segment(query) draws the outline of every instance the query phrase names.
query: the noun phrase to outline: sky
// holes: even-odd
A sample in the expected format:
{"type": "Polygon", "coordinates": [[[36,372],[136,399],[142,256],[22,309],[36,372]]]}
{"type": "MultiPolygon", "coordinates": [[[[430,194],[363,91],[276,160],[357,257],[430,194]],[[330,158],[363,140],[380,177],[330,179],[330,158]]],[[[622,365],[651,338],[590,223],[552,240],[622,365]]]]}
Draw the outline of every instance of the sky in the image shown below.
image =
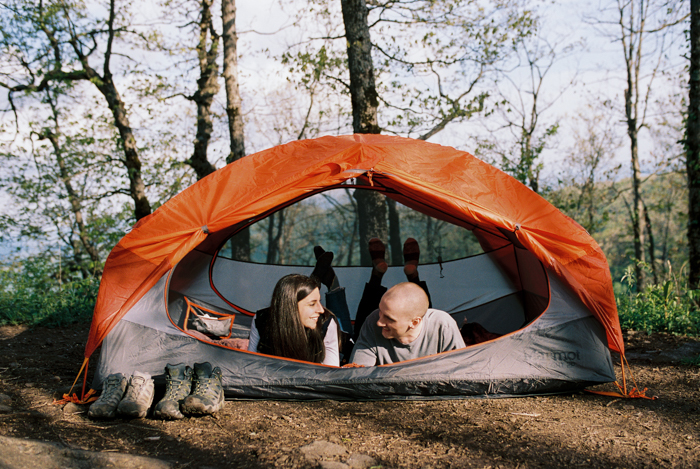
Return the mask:
{"type": "MultiPolygon", "coordinates": [[[[561,123],[561,128],[556,140],[543,154],[545,168],[543,178],[555,178],[562,162],[571,151],[577,113],[585,112],[585,105],[592,101],[609,99],[620,110],[624,88],[624,74],[621,45],[601,32],[602,27],[591,24],[586,18],[599,17],[610,2],[594,0],[561,0],[556,2],[540,2],[544,35],[549,42],[562,45],[571,43],[582,44],[571,53],[557,61],[548,75],[545,87],[544,102],[553,102],[551,107],[542,117],[542,124],[561,123]],[[576,78],[574,84],[567,87],[572,78],[576,78]]],[[[239,1],[237,3],[237,28],[240,33],[239,48],[241,58],[239,71],[245,109],[249,115],[279,113],[278,120],[287,118],[281,105],[278,109],[270,105],[274,89],[289,94],[285,68],[272,58],[281,55],[289,44],[296,42],[304,31],[294,28],[294,20],[288,12],[293,11],[294,1],[281,3],[277,0],[239,1]]],[[[466,122],[450,124],[447,128],[430,139],[431,142],[453,146],[466,151],[475,152],[475,135],[500,141],[506,137],[495,132],[477,118],[466,122]]],[[[193,117],[195,108],[184,100],[171,99],[168,104],[179,119],[174,118],[175,145],[179,145],[183,160],[188,156],[194,136],[193,117]]],[[[280,142],[264,137],[265,130],[255,129],[256,122],[247,122],[246,143],[249,152],[262,150],[280,142]]],[[[161,127],[149,123],[150,116],[145,108],[139,108],[127,90],[123,97],[133,105],[134,121],[141,132],[160,132],[161,127]]],[[[220,167],[227,152],[227,139],[224,126],[217,126],[211,148],[212,159],[217,159],[220,167]]],[[[621,113],[617,126],[622,143],[617,156],[623,167],[620,177],[627,176],[628,149],[621,113]]],[[[655,148],[649,133],[642,131],[640,143],[640,155],[648,157],[655,148]]],[[[681,43],[668,53],[670,63],[683,65],[683,47],[681,43]]],[[[653,89],[657,96],[667,96],[672,90],[672,86],[662,80],[657,80],[653,89]]],[[[160,66],[162,73],[181,73],[181,69],[165,60],[160,66]]],[[[147,17],[158,13],[149,2],[143,2],[142,13],[147,17]]],[[[165,34],[182,35],[184,29],[172,27],[165,34]]],[[[0,257],[4,257],[12,247],[0,244],[0,257]]],[[[0,190],[0,204],[8,204],[8,197],[0,190]]],[[[218,112],[223,109],[224,102],[221,94],[217,99],[218,112]]],[[[127,81],[119,84],[124,89],[131,83],[127,81]]],[[[4,94],[1,99],[3,106],[7,105],[4,94]]],[[[297,0],[299,5],[305,5],[305,0],[297,0]]],[[[331,4],[338,10],[339,2],[331,4]]]]}
{"type": "MultiPolygon", "coordinates": [[[[554,102],[542,117],[544,125],[559,122],[562,127],[552,147],[544,152],[545,173],[553,174],[556,170],[556,162],[572,147],[577,113],[585,112],[586,104],[594,100],[610,100],[621,113],[625,81],[621,43],[606,34],[619,32],[619,26],[594,24],[599,17],[615,22],[614,2],[599,0],[563,0],[541,2],[540,11],[543,17],[543,37],[552,44],[578,44],[573,52],[561,55],[548,74],[545,82],[544,103],[554,102]],[[574,85],[566,85],[573,80],[574,85]]],[[[273,35],[246,33],[242,35],[244,51],[267,47],[273,54],[281,54],[286,44],[293,40],[294,31],[289,27],[293,20],[272,0],[257,2],[238,2],[238,30],[264,32],[283,31],[273,35]]],[[[430,138],[433,142],[457,147],[467,151],[474,151],[474,141],[465,136],[477,134],[484,135],[483,127],[476,118],[469,122],[452,124],[445,130],[430,138]]],[[[252,59],[243,54],[241,69],[254,82],[264,79],[283,84],[283,77],[277,74],[279,65],[261,56],[252,59]]],[[[649,134],[643,130],[640,134],[640,155],[649,155],[653,149],[653,142],[649,134]]],[[[683,43],[681,42],[668,53],[668,61],[676,66],[683,64],[683,43]]],[[[669,93],[672,87],[665,80],[657,78],[653,90],[659,97],[669,93]]],[[[623,142],[617,156],[623,164],[628,158],[627,142],[623,142]]],[[[622,113],[619,122],[620,138],[624,140],[625,132],[622,113]]],[[[652,43],[648,40],[644,47],[650,47],[652,43]]],[[[645,166],[647,173],[652,167],[645,166]]],[[[622,172],[621,178],[629,174],[622,172]]]]}

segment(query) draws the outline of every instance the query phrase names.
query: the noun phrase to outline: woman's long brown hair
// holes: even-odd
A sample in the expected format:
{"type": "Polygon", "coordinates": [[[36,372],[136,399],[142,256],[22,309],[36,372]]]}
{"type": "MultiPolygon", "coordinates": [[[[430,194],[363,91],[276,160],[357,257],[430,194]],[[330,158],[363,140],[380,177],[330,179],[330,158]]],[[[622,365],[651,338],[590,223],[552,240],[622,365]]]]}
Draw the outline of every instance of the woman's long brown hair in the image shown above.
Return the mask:
{"type": "Polygon", "coordinates": [[[290,274],[280,279],[274,289],[269,311],[269,317],[265,324],[264,330],[260,330],[260,341],[258,347],[259,352],[273,355],[318,363],[324,362],[325,354],[323,331],[323,326],[328,320],[332,320],[332,313],[324,308],[324,313],[319,316],[315,329],[308,329],[303,326],[300,319],[298,303],[320,286],[315,279],[299,274],[290,274]]]}

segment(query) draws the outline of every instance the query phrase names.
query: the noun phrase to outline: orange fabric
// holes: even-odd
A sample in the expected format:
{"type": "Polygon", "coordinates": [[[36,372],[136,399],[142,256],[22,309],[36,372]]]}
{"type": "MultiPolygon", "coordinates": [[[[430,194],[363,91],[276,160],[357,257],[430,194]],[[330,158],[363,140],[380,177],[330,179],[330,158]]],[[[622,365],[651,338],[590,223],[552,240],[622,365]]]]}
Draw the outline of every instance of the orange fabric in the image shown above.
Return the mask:
{"type": "Polygon", "coordinates": [[[612,397],[656,400],[659,396],[647,396],[646,394],[647,388],[639,390],[629,365],[624,355],[620,354],[622,381],[622,386],[619,382],[615,382],[615,384],[619,390],[619,392],[617,392],[590,390],[586,389],[585,391],[592,394],[602,395],[612,397]],[[629,390],[627,388],[627,382],[625,369],[626,367],[629,371],[630,376],[634,384],[633,388],[629,390]]]}
{"type": "Polygon", "coordinates": [[[603,391],[590,390],[586,389],[583,391],[593,394],[606,396],[611,397],[625,398],[636,399],[641,399],[656,400],[659,396],[646,396],[647,387],[640,391],[636,389],[638,388],[634,388],[629,391],[624,393],[620,392],[620,393],[615,392],[603,391]]]}
{"type": "Polygon", "coordinates": [[[586,232],[541,197],[511,177],[465,152],[427,142],[392,136],[374,135],[351,135],[297,141],[248,156],[213,173],[185,190],[139,222],[114,248],[106,263],[85,355],[90,356],[112,328],[141,297],[172,267],[210,234],[252,218],[289,200],[316,190],[369,174],[375,187],[384,187],[400,194],[396,198],[414,205],[483,229],[495,237],[499,228],[515,233],[518,240],[569,285],[605,327],[610,349],[624,353],[622,339],[607,261],[599,246],[586,232]]]}
{"type": "Polygon", "coordinates": [[[84,404],[91,403],[99,398],[95,395],[97,391],[91,389],[85,394],[85,387],[86,387],[89,358],[85,358],[81,367],[68,393],[63,393],[62,399],[58,400],[54,399],[51,405],[64,405],[70,402],[77,404],[84,404]],[[81,392],[81,398],[75,393],[71,394],[77,382],[80,378],[80,374],[84,371],[82,391],[81,392]]]}
{"type": "Polygon", "coordinates": [[[98,397],[95,390],[91,389],[80,399],[76,392],[71,395],[67,393],[63,394],[62,399],[53,401],[51,405],[63,405],[71,403],[82,405],[94,402],[98,399],[98,397]]]}

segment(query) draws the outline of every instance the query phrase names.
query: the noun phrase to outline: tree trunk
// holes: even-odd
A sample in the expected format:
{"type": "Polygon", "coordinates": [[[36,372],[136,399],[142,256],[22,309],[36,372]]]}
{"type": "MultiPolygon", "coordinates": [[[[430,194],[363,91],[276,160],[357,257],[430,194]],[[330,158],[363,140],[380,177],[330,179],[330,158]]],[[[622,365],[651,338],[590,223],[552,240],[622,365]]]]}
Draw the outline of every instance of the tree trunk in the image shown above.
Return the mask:
{"type": "Polygon", "coordinates": [[[109,32],[107,49],[105,53],[102,78],[89,64],[87,56],[83,54],[74,31],[70,31],[71,39],[69,41],[81,64],[86,78],[96,85],[98,89],[105,98],[114,118],[115,125],[120,135],[125,155],[124,163],[130,183],[129,193],[134,203],[134,213],[137,221],[151,213],[151,207],[146,195],[145,186],[141,174],[141,164],[137,149],[136,141],[128,117],[125,105],[112,79],[112,74],[110,70],[111,47],[115,36],[114,26],[115,16],[115,0],[111,0],[109,20],[107,24],[109,32]]]}
{"type": "Polygon", "coordinates": [[[401,265],[403,262],[401,237],[400,228],[400,220],[396,205],[396,201],[386,197],[386,201],[388,208],[389,234],[389,241],[391,253],[391,261],[392,265],[401,265]]]}
{"type": "MultiPolygon", "coordinates": [[[[82,213],[81,201],[78,196],[72,185],[71,178],[60,147],[57,134],[47,131],[40,138],[46,138],[51,142],[59,169],[59,174],[68,195],[68,199],[70,204],[79,238],[83,248],[88,254],[94,266],[93,271],[96,277],[100,276],[102,272],[100,265],[100,259],[98,251],[88,237],[82,213]]],[[[86,272],[82,265],[78,264],[82,271],[86,272]]],[[[79,257],[76,253],[75,258],[79,261],[79,257]]],[[[73,245],[74,252],[78,246],[73,245]]]]}
{"type": "Polygon", "coordinates": [[[353,118],[353,132],[363,134],[379,134],[381,130],[378,125],[377,113],[378,101],[378,96],[376,91],[373,66],[371,54],[371,45],[368,21],[368,10],[365,0],[342,0],[341,4],[346,35],[351,98],[353,118]]]}
{"type": "Polygon", "coordinates": [[[73,253],[73,262],[75,263],[76,269],[80,270],[82,278],[85,279],[89,278],[91,275],[89,271],[85,266],[83,260],[83,250],[81,246],[81,242],[75,238],[71,237],[70,242],[73,253]]]}
{"type": "Polygon", "coordinates": [[[643,212],[645,223],[645,228],[649,241],[649,263],[652,273],[653,280],[654,284],[658,284],[658,275],[656,266],[655,249],[655,244],[652,227],[652,223],[647,209],[646,204],[643,204],[643,212]]]}
{"type": "Polygon", "coordinates": [[[242,107],[238,81],[237,42],[237,36],[235,24],[236,14],[236,7],[235,0],[222,0],[223,38],[224,51],[223,68],[227,101],[226,107],[230,140],[230,153],[226,160],[227,164],[237,160],[245,156],[244,134],[244,126],[242,118],[242,107]]]}
{"type": "Polygon", "coordinates": [[[216,168],[209,162],[207,156],[208,146],[213,129],[211,114],[211,108],[213,100],[219,90],[218,75],[218,66],[217,62],[219,39],[212,26],[212,20],[211,7],[214,0],[201,0],[201,15],[199,24],[200,34],[197,49],[200,72],[200,77],[197,81],[198,88],[194,95],[188,98],[197,105],[197,128],[193,154],[188,163],[195,171],[198,180],[214,172],[216,168]],[[211,41],[208,47],[209,37],[211,41]]]}
{"type": "Polygon", "coordinates": [[[358,189],[354,192],[354,197],[357,202],[359,223],[360,257],[361,266],[371,266],[372,264],[367,246],[367,242],[373,237],[377,237],[386,243],[388,239],[387,218],[387,207],[381,194],[373,191],[358,189]]]}
{"type": "MultiPolygon", "coordinates": [[[[237,62],[237,36],[235,24],[236,14],[236,7],[235,0],[222,0],[223,40],[224,51],[223,64],[223,74],[225,85],[227,103],[226,108],[230,141],[230,152],[226,159],[227,164],[245,157],[244,132],[244,126],[242,118],[242,102],[239,89],[237,62]]],[[[250,230],[246,227],[231,240],[233,260],[250,261],[250,230]]]]}
{"type": "Polygon", "coordinates": [[[358,205],[355,199],[351,197],[351,193],[349,189],[344,189],[346,194],[349,198],[350,203],[352,207],[353,220],[352,227],[352,233],[350,239],[348,250],[348,253],[345,265],[349,266],[353,265],[353,259],[355,246],[357,242],[358,235],[359,225],[358,221],[359,217],[358,205]]]}
{"type": "Polygon", "coordinates": [[[645,13],[642,9],[639,13],[638,23],[635,23],[635,3],[631,2],[627,7],[630,9],[629,18],[629,25],[625,25],[625,6],[620,6],[620,25],[622,29],[621,35],[627,75],[627,87],[624,94],[625,102],[625,113],[628,135],[630,139],[631,165],[632,173],[633,195],[632,217],[635,259],[635,273],[637,281],[637,291],[641,291],[645,283],[643,265],[645,261],[643,203],[641,195],[641,175],[638,152],[638,135],[640,122],[638,118],[639,88],[639,73],[642,57],[641,53],[644,36],[645,13]]]}
{"type": "Polygon", "coordinates": [[[97,78],[97,86],[107,101],[109,107],[113,114],[115,125],[119,132],[125,155],[124,163],[126,167],[128,177],[130,182],[129,193],[134,203],[134,213],[137,221],[151,213],[151,207],[146,195],[145,186],[141,173],[141,164],[137,149],[136,141],[127,114],[125,105],[120,96],[112,79],[111,74],[100,80],[95,74],[95,78],[97,78]]]}
{"type": "MultiPolygon", "coordinates": [[[[633,192],[633,214],[632,218],[633,226],[634,245],[635,259],[635,273],[637,280],[637,291],[641,291],[645,284],[643,264],[645,262],[643,204],[641,193],[641,174],[638,153],[638,130],[636,124],[636,118],[628,110],[628,133],[630,140],[633,192]]],[[[626,109],[631,100],[627,97],[626,109]]],[[[628,91],[625,96],[629,95],[628,91]]]]}
{"type": "Polygon", "coordinates": [[[430,215],[425,215],[426,225],[426,242],[427,246],[424,247],[424,259],[425,257],[425,253],[430,253],[434,252],[435,240],[435,228],[433,223],[433,219],[430,215]]]}
{"type": "Polygon", "coordinates": [[[532,135],[534,131],[531,125],[527,130],[525,127],[525,122],[523,125],[522,136],[523,140],[521,143],[521,159],[522,183],[528,185],[536,193],[538,193],[538,178],[535,176],[533,168],[535,158],[534,151],[532,147],[532,135]]]}
{"type": "MultiPolygon", "coordinates": [[[[375,85],[368,21],[368,10],[365,0],[341,0],[342,11],[346,35],[351,98],[353,117],[353,132],[360,134],[380,134],[377,116],[378,98],[375,85]]],[[[377,192],[356,189],[354,197],[358,204],[361,265],[371,266],[371,259],[365,246],[370,237],[378,237],[385,242],[388,240],[387,209],[383,197],[377,192]]]]}
{"type": "Polygon", "coordinates": [[[687,123],[686,148],[686,162],[689,193],[688,210],[689,269],[689,289],[700,289],[700,0],[691,0],[690,5],[691,10],[690,31],[689,105],[687,123]]]}
{"type": "Polygon", "coordinates": [[[71,244],[74,254],[74,261],[85,279],[91,274],[82,263],[81,244],[83,250],[87,252],[93,264],[93,276],[100,276],[102,272],[99,253],[94,244],[88,237],[82,213],[82,200],[74,188],[72,182],[72,177],[65,161],[59,140],[59,136],[61,132],[59,124],[59,113],[57,107],[57,100],[51,94],[51,89],[46,89],[46,100],[51,107],[54,130],[50,131],[47,126],[39,136],[40,139],[48,139],[52,146],[58,167],[60,179],[67,193],[75,225],[80,243],[71,236],[71,244]]]}
{"type": "Polygon", "coordinates": [[[644,269],[642,265],[646,260],[644,253],[644,204],[641,187],[642,183],[641,171],[639,167],[639,151],[637,143],[637,121],[628,110],[627,119],[627,133],[630,138],[630,149],[632,164],[632,191],[634,199],[632,203],[632,232],[634,236],[634,252],[635,264],[634,268],[637,279],[637,291],[641,291],[644,286],[644,269]]]}
{"type": "Polygon", "coordinates": [[[285,213],[284,209],[273,213],[268,217],[269,223],[267,232],[268,248],[266,262],[269,264],[279,263],[281,256],[280,250],[281,240],[285,223],[285,213]],[[277,224],[275,227],[275,218],[277,218],[277,224]]]}

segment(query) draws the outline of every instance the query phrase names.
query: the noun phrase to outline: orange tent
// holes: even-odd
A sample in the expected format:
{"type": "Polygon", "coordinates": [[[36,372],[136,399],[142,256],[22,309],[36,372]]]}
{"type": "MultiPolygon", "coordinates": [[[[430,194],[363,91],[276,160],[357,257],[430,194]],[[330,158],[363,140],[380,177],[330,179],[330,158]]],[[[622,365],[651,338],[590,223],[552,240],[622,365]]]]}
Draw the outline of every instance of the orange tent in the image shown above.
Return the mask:
{"type": "Polygon", "coordinates": [[[352,135],[297,141],[259,152],[226,166],[196,183],[138,222],[110,253],[106,263],[85,354],[88,358],[115,325],[144,294],[189,252],[212,235],[251,220],[289,201],[321,189],[339,185],[352,178],[362,179],[374,187],[392,190],[388,195],[409,206],[421,206],[425,212],[458,224],[481,227],[482,242],[495,246],[515,241],[533,254],[571,288],[605,328],[609,349],[623,353],[623,343],[608,264],[602,250],[584,229],[528,188],[499,170],[462,151],[422,141],[382,135],[352,135]]]}
{"type": "MultiPolygon", "coordinates": [[[[97,388],[109,374],[142,371],[157,376],[168,362],[211,361],[221,367],[227,397],[367,399],[397,399],[494,394],[515,395],[563,391],[616,380],[609,350],[625,353],[608,265],[602,250],[583,228],[517,180],[461,150],[406,138],[377,135],[349,135],[292,142],[250,155],[221,169],[192,185],[136,224],[111,252],[106,262],[85,354],[84,368],[96,348],[103,344],[93,386],[97,388]],[[374,190],[418,212],[472,231],[485,254],[445,262],[445,277],[442,264],[421,264],[421,272],[432,270],[431,288],[442,289],[439,306],[457,320],[481,318],[503,328],[499,339],[412,361],[368,368],[336,369],[238,349],[221,342],[203,339],[188,331],[189,308],[198,306],[235,324],[238,338],[246,339],[253,310],[231,298],[247,294],[260,309],[273,281],[294,267],[240,262],[219,256],[219,251],[232,236],[286,206],[337,187],[374,190]]],[[[364,267],[337,267],[336,272],[349,292],[357,291],[364,267]]]]}

